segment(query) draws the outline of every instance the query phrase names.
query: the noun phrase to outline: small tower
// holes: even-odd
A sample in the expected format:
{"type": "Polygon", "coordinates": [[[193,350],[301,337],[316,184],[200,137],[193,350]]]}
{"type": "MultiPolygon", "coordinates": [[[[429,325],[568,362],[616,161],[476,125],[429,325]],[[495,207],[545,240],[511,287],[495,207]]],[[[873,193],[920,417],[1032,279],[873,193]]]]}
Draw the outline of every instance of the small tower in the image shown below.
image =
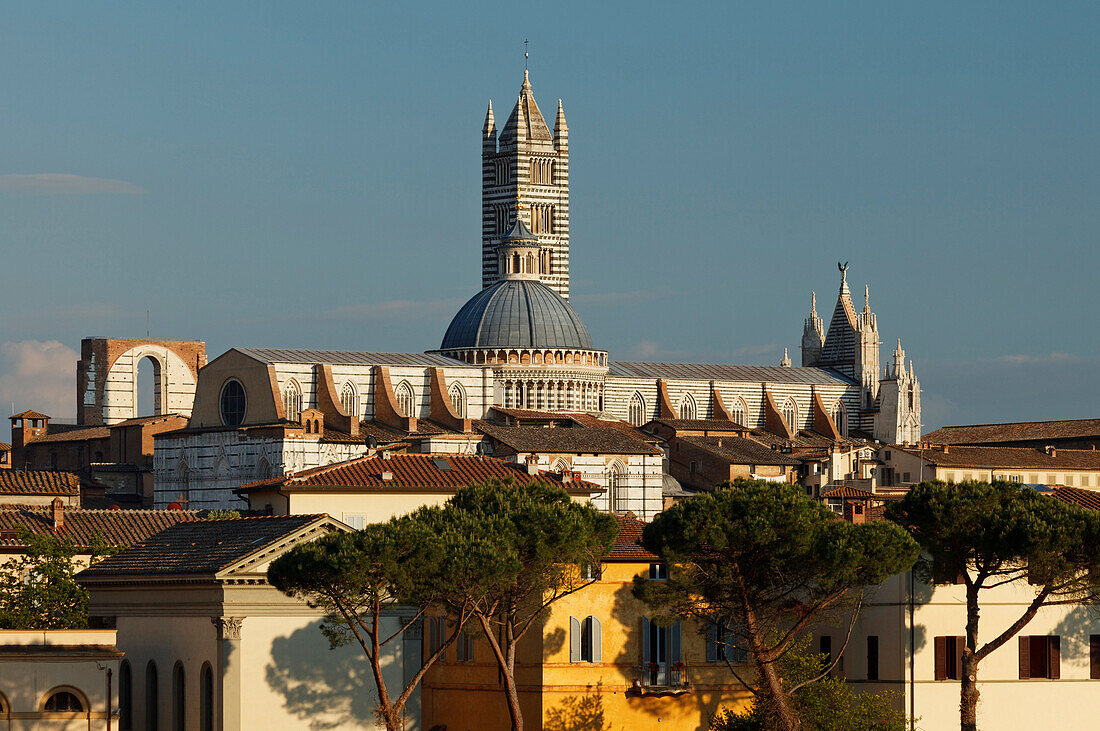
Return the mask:
{"type": "Polygon", "coordinates": [[[804,329],[801,348],[802,354],[802,366],[807,367],[816,366],[820,360],[825,339],[823,323],[816,310],[816,292],[811,292],[811,312],[804,322],[804,329]]]}
{"type": "Polygon", "coordinates": [[[872,312],[869,306],[869,286],[865,286],[865,305],[858,317],[857,326],[857,337],[858,347],[854,367],[856,380],[860,382],[863,390],[864,408],[870,408],[874,403],[879,393],[879,353],[881,344],[877,327],[877,317],[872,312]]]}
{"type": "Polygon", "coordinates": [[[878,408],[874,415],[874,421],[872,431],[874,438],[885,443],[914,444],[920,441],[922,425],[921,420],[920,385],[915,376],[912,361],[906,366],[905,352],[899,339],[893,354],[892,363],[887,366],[879,386],[878,408]]]}
{"type": "Polygon", "coordinates": [[[539,244],[539,279],[567,299],[569,295],[569,203],[568,132],[563,105],[560,99],[552,133],[534,98],[527,69],[516,104],[502,129],[497,134],[491,101],[483,128],[483,247],[483,288],[504,278],[498,247],[504,236],[512,231],[517,219],[522,219],[539,244]],[[514,205],[519,198],[523,206],[514,205]]]}

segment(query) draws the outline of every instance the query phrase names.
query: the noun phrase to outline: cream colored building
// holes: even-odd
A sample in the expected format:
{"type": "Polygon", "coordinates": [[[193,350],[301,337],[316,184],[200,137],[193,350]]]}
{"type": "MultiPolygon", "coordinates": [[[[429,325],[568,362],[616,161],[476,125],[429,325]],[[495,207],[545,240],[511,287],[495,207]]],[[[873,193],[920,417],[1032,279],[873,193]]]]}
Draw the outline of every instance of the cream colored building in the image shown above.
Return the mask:
{"type": "Polygon", "coordinates": [[[1100,490],[1100,450],[1078,449],[921,444],[916,446],[883,445],[878,451],[884,468],[879,482],[884,488],[904,488],[924,480],[941,480],[947,482],[1006,480],[1025,484],[1060,485],[1100,490]]]}
{"type": "Polygon", "coordinates": [[[8,730],[45,731],[82,731],[105,728],[117,707],[118,672],[123,654],[116,646],[116,633],[112,630],[55,630],[39,631],[1,630],[0,635],[0,727],[8,730]]]}
{"type": "MultiPolygon", "coordinates": [[[[146,728],[235,731],[331,728],[378,729],[374,713],[376,695],[369,667],[360,647],[350,646],[332,650],[318,629],[323,614],[267,585],[266,570],[271,561],[297,544],[348,527],[330,517],[311,515],[197,521],[179,524],[78,574],[78,580],[90,591],[89,615],[117,628],[117,645],[127,654],[120,668],[120,708],[134,730],[146,728]]],[[[416,633],[407,633],[392,646],[385,662],[386,681],[396,688],[420,661],[420,639],[416,633]]],[[[408,708],[409,729],[418,728],[419,702],[415,697],[408,708]]],[[[397,615],[388,620],[391,631],[399,628],[397,615]]]]}

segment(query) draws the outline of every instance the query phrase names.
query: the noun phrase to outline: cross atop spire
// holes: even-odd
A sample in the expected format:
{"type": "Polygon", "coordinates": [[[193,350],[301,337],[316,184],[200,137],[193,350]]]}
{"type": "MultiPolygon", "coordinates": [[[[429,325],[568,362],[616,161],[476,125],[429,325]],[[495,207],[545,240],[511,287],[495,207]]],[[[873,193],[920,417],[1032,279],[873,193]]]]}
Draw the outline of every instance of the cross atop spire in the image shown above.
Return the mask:
{"type": "Polygon", "coordinates": [[[525,50],[524,56],[525,58],[525,72],[526,72],[528,64],[529,53],[528,52],[528,39],[525,38],[524,42],[525,50]]]}

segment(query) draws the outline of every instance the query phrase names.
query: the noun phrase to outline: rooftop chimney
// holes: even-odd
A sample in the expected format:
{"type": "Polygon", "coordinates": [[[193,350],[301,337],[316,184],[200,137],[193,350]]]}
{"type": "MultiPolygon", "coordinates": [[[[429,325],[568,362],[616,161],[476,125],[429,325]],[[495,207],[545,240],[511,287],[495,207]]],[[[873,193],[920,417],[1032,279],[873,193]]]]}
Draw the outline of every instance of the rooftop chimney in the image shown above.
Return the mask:
{"type": "Polygon", "coordinates": [[[59,496],[51,502],[51,513],[53,528],[55,531],[61,529],[64,525],[64,501],[59,496]]]}
{"type": "Polygon", "coordinates": [[[1047,455],[1052,457],[1056,457],[1056,448],[1052,445],[1048,445],[1044,448],[1047,455]]]}
{"type": "Polygon", "coordinates": [[[392,481],[394,476],[392,472],[386,471],[381,472],[381,479],[384,481],[392,481]]]}
{"type": "Polygon", "coordinates": [[[538,457],[534,455],[528,455],[525,459],[527,473],[530,475],[538,475],[538,457]]]}

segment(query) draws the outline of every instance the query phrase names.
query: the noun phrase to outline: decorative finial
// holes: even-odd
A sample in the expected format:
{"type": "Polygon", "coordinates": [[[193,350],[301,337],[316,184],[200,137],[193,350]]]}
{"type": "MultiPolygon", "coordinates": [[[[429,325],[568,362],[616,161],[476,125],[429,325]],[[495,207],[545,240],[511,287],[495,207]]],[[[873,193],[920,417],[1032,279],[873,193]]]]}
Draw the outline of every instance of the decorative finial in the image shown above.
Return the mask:
{"type": "Polygon", "coordinates": [[[869,309],[869,285],[865,285],[865,309],[869,309]]]}
{"type": "Polygon", "coordinates": [[[816,292],[811,292],[811,314],[816,316],[816,292]]]}
{"type": "Polygon", "coordinates": [[[839,270],[842,274],[842,282],[846,282],[846,274],[848,267],[848,262],[845,262],[842,264],[838,261],[837,265],[839,270]]]}
{"type": "Polygon", "coordinates": [[[529,54],[528,51],[528,39],[525,38],[524,44],[525,46],[525,72],[527,71],[529,54]]]}
{"type": "Polygon", "coordinates": [[[783,358],[781,359],[780,366],[783,367],[791,367],[792,363],[791,359],[789,357],[788,350],[785,346],[783,358]]]}

